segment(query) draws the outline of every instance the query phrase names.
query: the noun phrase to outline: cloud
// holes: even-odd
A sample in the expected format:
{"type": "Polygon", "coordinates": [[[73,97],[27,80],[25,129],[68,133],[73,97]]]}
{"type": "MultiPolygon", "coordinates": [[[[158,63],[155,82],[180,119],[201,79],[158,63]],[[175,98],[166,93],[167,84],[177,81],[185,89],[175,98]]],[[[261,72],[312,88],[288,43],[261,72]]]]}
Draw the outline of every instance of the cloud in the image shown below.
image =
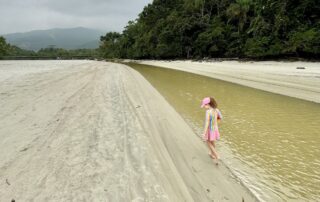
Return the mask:
{"type": "Polygon", "coordinates": [[[143,7],[152,2],[152,0],[66,0],[0,0],[0,34],[28,31],[38,29],[46,29],[60,27],[58,28],[77,27],[79,26],[98,29],[105,31],[122,31],[128,21],[136,19],[138,14],[142,11],[143,7]]]}

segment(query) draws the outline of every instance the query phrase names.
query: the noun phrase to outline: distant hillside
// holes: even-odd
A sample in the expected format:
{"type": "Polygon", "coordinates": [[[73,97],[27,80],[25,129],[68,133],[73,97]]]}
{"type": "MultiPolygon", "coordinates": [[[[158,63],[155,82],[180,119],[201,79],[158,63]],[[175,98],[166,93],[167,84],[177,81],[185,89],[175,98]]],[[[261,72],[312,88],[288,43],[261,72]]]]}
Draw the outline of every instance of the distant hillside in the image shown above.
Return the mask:
{"type": "Polygon", "coordinates": [[[100,36],[104,35],[105,33],[101,31],[80,27],[75,28],[65,28],[67,29],[58,28],[46,30],[36,30],[28,32],[22,33],[18,33],[8,34],[4,35],[8,43],[12,44],[24,49],[37,51],[42,48],[45,48],[52,45],[58,48],[70,49],[87,48],[93,49],[94,48],[98,48],[99,44],[100,36]]]}

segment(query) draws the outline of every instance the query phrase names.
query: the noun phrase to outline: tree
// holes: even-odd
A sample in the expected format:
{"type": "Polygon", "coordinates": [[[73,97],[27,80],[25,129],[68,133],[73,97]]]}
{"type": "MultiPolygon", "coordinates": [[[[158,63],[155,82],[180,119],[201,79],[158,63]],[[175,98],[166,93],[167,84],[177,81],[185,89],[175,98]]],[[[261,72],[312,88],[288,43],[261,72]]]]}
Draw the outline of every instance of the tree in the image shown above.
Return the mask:
{"type": "Polygon", "coordinates": [[[6,41],[4,37],[0,36],[0,57],[3,56],[8,55],[9,50],[10,46],[10,45],[6,43],[6,41]]]}
{"type": "Polygon", "coordinates": [[[116,58],[120,56],[119,51],[119,40],[121,36],[119,33],[115,32],[110,32],[105,35],[106,36],[101,36],[100,41],[101,39],[102,45],[101,43],[100,49],[103,55],[103,57],[108,58],[116,58]]]}
{"type": "Polygon", "coordinates": [[[288,51],[293,52],[298,56],[302,55],[300,54],[319,55],[320,53],[320,30],[315,28],[313,28],[306,30],[301,29],[303,30],[292,31],[289,35],[289,39],[288,43],[289,43],[288,51]]]}
{"type": "Polygon", "coordinates": [[[248,57],[253,58],[276,57],[283,57],[290,56],[319,58],[320,20],[319,16],[320,10],[318,0],[267,0],[154,0],[153,3],[147,5],[135,21],[130,21],[121,34],[116,36],[116,41],[102,38],[100,51],[104,57],[111,57],[132,58],[136,59],[145,58],[167,59],[174,58],[232,57],[248,57]]]}

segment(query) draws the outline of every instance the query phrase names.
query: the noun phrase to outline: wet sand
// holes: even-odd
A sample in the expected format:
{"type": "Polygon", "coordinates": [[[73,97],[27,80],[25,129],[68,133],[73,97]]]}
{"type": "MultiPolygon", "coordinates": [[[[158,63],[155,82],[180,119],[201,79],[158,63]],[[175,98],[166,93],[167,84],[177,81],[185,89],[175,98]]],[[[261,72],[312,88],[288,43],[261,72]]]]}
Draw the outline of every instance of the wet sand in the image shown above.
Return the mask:
{"type": "Polygon", "coordinates": [[[194,73],[243,85],[279,94],[315,102],[320,104],[320,62],[277,62],[273,61],[255,62],[224,61],[218,62],[204,62],[182,61],[169,61],[147,60],[140,61],[135,61],[140,63],[145,64],[169,68],[194,73]],[[302,67],[306,69],[301,69],[302,67]]]}
{"type": "Polygon", "coordinates": [[[223,164],[216,166],[207,154],[207,148],[180,116],[150,84],[136,71],[124,65],[111,63],[87,61],[0,61],[0,103],[2,107],[0,111],[0,201],[9,201],[13,199],[19,201],[187,201],[255,201],[255,197],[237,180],[223,164]]]}

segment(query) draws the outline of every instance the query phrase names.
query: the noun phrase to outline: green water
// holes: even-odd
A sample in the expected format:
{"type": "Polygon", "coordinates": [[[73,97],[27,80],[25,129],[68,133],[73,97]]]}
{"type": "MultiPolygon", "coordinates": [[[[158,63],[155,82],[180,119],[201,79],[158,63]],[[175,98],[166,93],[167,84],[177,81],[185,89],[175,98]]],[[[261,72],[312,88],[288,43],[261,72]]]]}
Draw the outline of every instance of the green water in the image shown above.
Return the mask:
{"type": "Polygon", "coordinates": [[[223,139],[218,143],[218,149],[224,161],[230,168],[259,198],[265,201],[320,201],[320,104],[310,102],[271,93],[219,80],[180,71],[137,64],[129,64],[139,72],[150,82],[183,117],[196,133],[200,134],[202,130],[204,117],[204,110],[200,108],[200,102],[203,97],[210,96],[215,97],[218,103],[218,108],[222,111],[224,119],[220,126],[220,131],[223,139]]]}

